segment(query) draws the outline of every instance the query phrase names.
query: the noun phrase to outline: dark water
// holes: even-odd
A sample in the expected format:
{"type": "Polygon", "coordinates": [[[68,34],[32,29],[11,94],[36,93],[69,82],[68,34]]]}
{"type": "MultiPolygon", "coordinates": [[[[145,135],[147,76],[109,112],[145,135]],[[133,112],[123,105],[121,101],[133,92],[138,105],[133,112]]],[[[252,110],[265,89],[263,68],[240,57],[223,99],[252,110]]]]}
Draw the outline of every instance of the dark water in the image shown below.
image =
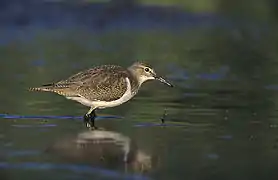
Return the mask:
{"type": "MultiPolygon", "coordinates": [[[[7,18],[2,23],[0,43],[1,74],[0,135],[0,180],[25,179],[145,179],[172,180],[190,179],[194,180],[205,179],[277,179],[278,152],[277,91],[278,87],[277,80],[277,27],[274,21],[265,22],[226,18],[221,15],[205,15],[184,13],[175,9],[170,11],[165,8],[133,7],[132,16],[125,18],[124,12],[113,19],[108,17],[100,19],[94,17],[96,21],[84,20],[90,8],[83,13],[80,9],[61,9],[57,6],[52,17],[48,10],[40,11],[38,5],[32,8],[37,9],[24,16],[20,15],[7,18]],[[26,90],[30,87],[59,80],[86,68],[102,64],[116,64],[127,66],[137,60],[143,60],[153,65],[158,72],[174,84],[176,88],[170,88],[157,82],[146,82],[137,96],[127,103],[117,107],[98,111],[97,125],[106,129],[99,132],[87,132],[81,118],[88,108],[54,94],[30,92],[26,90]],[[167,114],[165,118],[166,126],[161,126],[160,121],[165,109],[167,114]],[[64,15],[54,21],[58,12],[64,15]],[[83,21],[71,18],[80,16],[83,21]],[[126,157],[128,162],[123,162],[126,157]]],[[[93,5],[91,9],[102,9],[93,5]]]]}

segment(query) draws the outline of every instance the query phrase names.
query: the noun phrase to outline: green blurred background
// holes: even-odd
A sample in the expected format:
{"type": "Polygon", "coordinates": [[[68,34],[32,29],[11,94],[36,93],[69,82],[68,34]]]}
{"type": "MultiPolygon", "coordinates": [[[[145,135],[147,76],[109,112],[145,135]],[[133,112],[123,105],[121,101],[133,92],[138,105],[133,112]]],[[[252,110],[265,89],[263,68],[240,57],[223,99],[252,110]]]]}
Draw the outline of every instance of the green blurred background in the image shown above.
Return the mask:
{"type": "MultiPolygon", "coordinates": [[[[27,88],[61,80],[79,71],[101,64],[115,64],[127,67],[135,61],[145,61],[152,65],[158,73],[165,77],[176,86],[171,89],[157,82],[147,82],[131,101],[118,107],[97,111],[100,116],[107,115],[124,118],[113,120],[104,117],[96,123],[105,129],[122,133],[138,143],[139,147],[152,156],[158,156],[161,164],[145,177],[162,180],[201,179],[277,179],[277,143],[278,139],[277,124],[277,79],[278,45],[277,2],[272,0],[240,1],[202,0],[186,1],[149,0],[135,1],[122,0],[100,1],[88,0],[46,1],[24,0],[1,0],[0,5],[0,55],[1,75],[0,79],[1,89],[0,119],[1,149],[0,164],[2,179],[50,179],[84,179],[118,179],[103,172],[95,173],[78,173],[70,169],[62,170],[54,167],[50,170],[31,166],[27,162],[39,163],[70,164],[70,160],[44,154],[44,150],[53,142],[66,135],[75,135],[85,130],[80,117],[87,111],[86,107],[54,94],[29,92],[27,88]],[[166,128],[157,127],[165,108],[167,109],[166,128]],[[72,119],[62,119],[67,116],[77,117],[72,119]]],[[[90,165],[90,163],[79,161],[76,165],[90,165]]]]}

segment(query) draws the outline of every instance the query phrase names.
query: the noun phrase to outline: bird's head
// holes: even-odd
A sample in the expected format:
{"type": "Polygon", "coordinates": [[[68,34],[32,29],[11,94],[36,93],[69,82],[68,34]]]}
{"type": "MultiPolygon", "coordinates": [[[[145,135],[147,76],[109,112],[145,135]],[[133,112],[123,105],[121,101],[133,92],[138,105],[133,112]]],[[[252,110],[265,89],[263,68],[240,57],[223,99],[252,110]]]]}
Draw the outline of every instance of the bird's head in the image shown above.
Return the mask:
{"type": "Polygon", "coordinates": [[[157,80],[171,87],[173,87],[173,85],[168,82],[163,78],[162,77],[157,75],[153,68],[152,68],[148,65],[144,63],[140,62],[136,62],[131,66],[130,65],[129,69],[134,75],[137,79],[140,85],[146,81],[149,80],[157,80]]]}

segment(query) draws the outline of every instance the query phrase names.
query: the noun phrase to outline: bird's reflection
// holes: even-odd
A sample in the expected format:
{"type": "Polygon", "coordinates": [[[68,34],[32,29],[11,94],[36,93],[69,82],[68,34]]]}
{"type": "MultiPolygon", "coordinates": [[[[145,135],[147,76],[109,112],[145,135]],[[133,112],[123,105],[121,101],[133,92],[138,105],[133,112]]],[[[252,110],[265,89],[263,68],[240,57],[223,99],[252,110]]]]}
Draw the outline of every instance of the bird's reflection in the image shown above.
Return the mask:
{"type": "Polygon", "coordinates": [[[151,169],[154,168],[154,158],[149,154],[140,149],[132,139],[120,133],[112,131],[102,130],[95,130],[93,131],[88,131],[82,132],[74,136],[68,136],[58,140],[47,149],[47,153],[57,154],[65,160],[77,163],[88,163],[95,166],[102,167],[119,170],[130,173],[132,172],[141,173],[145,173],[150,172],[151,169]]]}

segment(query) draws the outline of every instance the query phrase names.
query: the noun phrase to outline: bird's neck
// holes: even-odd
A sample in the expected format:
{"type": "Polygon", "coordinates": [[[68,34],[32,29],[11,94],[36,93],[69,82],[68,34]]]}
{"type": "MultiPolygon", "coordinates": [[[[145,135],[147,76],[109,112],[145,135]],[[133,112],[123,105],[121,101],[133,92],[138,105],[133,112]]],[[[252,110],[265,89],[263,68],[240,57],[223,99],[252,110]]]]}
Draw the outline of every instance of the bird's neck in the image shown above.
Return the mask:
{"type": "Polygon", "coordinates": [[[137,93],[140,87],[143,82],[141,81],[140,80],[136,74],[132,69],[128,69],[130,78],[129,78],[130,80],[132,92],[137,93]]]}

